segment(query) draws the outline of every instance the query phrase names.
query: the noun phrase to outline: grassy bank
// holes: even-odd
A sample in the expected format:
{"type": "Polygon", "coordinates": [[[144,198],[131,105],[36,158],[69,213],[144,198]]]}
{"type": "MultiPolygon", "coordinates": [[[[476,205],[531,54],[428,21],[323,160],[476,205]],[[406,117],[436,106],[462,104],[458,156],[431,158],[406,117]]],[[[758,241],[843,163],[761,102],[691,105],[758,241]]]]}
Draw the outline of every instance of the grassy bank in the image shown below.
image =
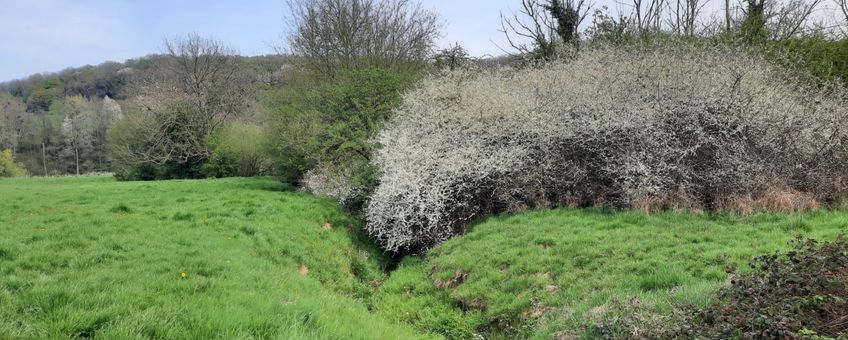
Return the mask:
{"type": "Polygon", "coordinates": [[[831,240],[841,232],[848,230],[848,213],[841,211],[821,211],[794,215],[764,214],[747,217],[728,215],[700,215],[673,213],[650,215],[635,212],[611,213],[595,210],[562,209],[539,211],[513,216],[495,217],[475,226],[469,234],[448,241],[422,257],[406,259],[385,283],[374,307],[387,318],[451,337],[471,337],[480,331],[489,337],[550,338],[594,338],[602,336],[610,324],[628,324],[637,334],[640,328],[670,325],[675,308],[686,306],[703,307],[713,300],[714,293],[728,278],[727,270],[747,271],[747,261],[754,256],[788,248],[788,241],[797,235],[831,240]]]}

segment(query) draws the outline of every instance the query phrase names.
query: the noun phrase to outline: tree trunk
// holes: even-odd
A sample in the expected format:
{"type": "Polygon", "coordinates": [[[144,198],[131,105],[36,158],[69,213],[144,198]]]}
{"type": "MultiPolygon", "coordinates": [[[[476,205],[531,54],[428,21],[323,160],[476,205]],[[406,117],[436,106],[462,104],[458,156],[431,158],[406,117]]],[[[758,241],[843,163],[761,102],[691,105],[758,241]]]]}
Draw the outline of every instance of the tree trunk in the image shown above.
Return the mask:
{"type": "Polygon", "coordinates": [[[47,176],[46,157],[45,147],[45,143],[43,142],[41,143],[42,149],[42,156],[43,174],[45,176],[47,176]]]}
{"type": "Polygon", "coordinates": [[[75,154],[75,155],[76,175],[79,176],[80,174],[79,159],[79,155],[78,148],[74,148],[75,154]]]}
{"type": "Polygon", "coordinates": [[[726,33],[729,34],[731,29],[731,23],[730,4],[730,0],[725,0],[725,13],[726,29],[726,33]]]}

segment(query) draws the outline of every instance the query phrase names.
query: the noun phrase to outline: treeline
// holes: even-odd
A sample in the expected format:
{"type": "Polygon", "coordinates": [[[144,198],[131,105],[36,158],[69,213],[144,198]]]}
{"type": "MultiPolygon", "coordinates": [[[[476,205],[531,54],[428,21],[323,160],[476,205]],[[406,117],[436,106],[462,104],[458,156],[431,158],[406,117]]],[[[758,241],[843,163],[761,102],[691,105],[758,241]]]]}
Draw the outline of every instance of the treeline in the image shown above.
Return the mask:
{"type": "MultiPolygon", "coordinates": [[[[165,42],[166,53],[128,61],[77,68],[0,84],[0,149],[6,149],[33,175],[73,174],[100,171],[112,171],[121,179],[191,178],[272,174],[313,191],[334,196],[355,209],[361,207],[376,183],[373,158],[378,133],[402,102],[402,95],[426,75],[453,70],[510,64],[518,67],[534,67],[553,61],[566,61],[597,46],[644,44],[672,40],[694,45],[746,46],[787,66],[799,68],[823,81],[837,79],[848,80],[848,40],[844,39],[847,16],[835,26],[817,22],[811,14],[825,5],[821,0],[786,1],[754,0],[725,5],[725,13],[702,13],[706,0],[633,0],[631,13],[616,15],[578,0],[515,0],[518,11],[501,15],[503,33],[508,37],[507,56],[475,61],[459,44],[437,51],[434,44],[443,27],[437,14],[414,2],[390,0],[290,0],[284,43],[278,56],[243,57],[216,39],[192,35],[165,42]]],[[[835,2],[844,9],[844,0],[835,2]]]]}
{"type": "MultiPolygon", "coordinates": [[[[18,164],[22,166],[32,175],[57,175],[116,171],[112,162],[110,130],[125,117],[124,111],[134,109],[133,103],[141,92],[143,81],[156,78],[164,69],[169,60],[169,55],[153,55],[120,63],[109,62],[98,65],[67,69],[57,73],[37,74],[24,79],[15,80],[0,84],[0,150],[8,150],[18,164]]],[[[264,87],[280,86],[282,80],[281,71],[290,58],[280,55],[249,57],[231,55],[232,61],[239,64],[239,71],[251,80],[257,91],[264,87]]]]}

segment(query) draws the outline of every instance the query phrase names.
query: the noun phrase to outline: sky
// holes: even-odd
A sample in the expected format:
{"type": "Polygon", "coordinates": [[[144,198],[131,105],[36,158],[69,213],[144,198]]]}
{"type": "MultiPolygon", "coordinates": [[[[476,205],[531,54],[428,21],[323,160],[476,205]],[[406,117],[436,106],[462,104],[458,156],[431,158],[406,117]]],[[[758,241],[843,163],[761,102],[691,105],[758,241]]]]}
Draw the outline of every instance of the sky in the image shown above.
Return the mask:
{"type": "MultiPolygon", "coordinates": [[[[0,0],[0,82],[25,77],[33,73],[61,71],[66,68],[97,64],[107,61],[122,61],[162,52],[163,40],[192,33],[215,37],[245,55],[259,55],[275,53],[272,46],[281,44],[287,6],[283,0],[8,0],[0,0]]],[[[520,0],[419,0],[424,7],[439,12],[444,26],[444,33],[437,43],[440,48],[458,42],[474,56],[499,55],[504,53],[498,46],[506,48],[506,42],[500,29],[500,12],[509,13],[519,8],[520,0]]],[[[597,7],[614,0],[593,1],[597,7]]]]}
{"type": "MultiPolygon", "coordinates": [[[[286,11],[285,0],[245,0],[239,1],[201,0],[0,0],[0,82],[25,77],[33,73],[61,71],[66,68],[97,64],[107,61],[122,61],[162,52],[163,40],[193,33],[215,37],[245,55],[258,55],[274,53],[273,45],[280,45],[286,11]]],[[[503,39],[498,31],[500,10],[509,11],[518,1],[512,0],[422,0],[422,6],[440,12],[445,32],[438,42],[438,47],[445,47],[452,43],[460,43],[476,56],[503,54],[493,41],[503,45],[503,39]]]]}

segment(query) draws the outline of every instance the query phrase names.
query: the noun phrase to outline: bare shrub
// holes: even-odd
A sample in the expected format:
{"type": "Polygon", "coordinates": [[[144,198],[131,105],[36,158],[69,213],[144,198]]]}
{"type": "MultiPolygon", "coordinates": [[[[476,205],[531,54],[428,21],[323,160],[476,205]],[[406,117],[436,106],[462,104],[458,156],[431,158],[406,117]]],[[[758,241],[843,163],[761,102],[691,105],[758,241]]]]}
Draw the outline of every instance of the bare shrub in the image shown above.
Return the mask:
{"type": "Polygon", "coordinates": [[[471,220],[484,214],[561,205],[605,205],[649,211],[660,209],[712,209],[728,207],[731,198],[751,196],[751,209],[778,208],[805,209],[843,196],[847,171],[846,94],[839,85],[821,89],[747,52],[727,47],[667,47],[596,48],[567,63],[554,63],[542,68],[480,72],[460,71],[431,77],[405,96],[403,105],[393,122],[378,136],[382,147],[375,157],[379,185],[366,205],[367,230],[390,251],[418,252],[463,231],[471,220]],[[786,191],[789,204],[776,197],[775,188],[786,191]]]}

